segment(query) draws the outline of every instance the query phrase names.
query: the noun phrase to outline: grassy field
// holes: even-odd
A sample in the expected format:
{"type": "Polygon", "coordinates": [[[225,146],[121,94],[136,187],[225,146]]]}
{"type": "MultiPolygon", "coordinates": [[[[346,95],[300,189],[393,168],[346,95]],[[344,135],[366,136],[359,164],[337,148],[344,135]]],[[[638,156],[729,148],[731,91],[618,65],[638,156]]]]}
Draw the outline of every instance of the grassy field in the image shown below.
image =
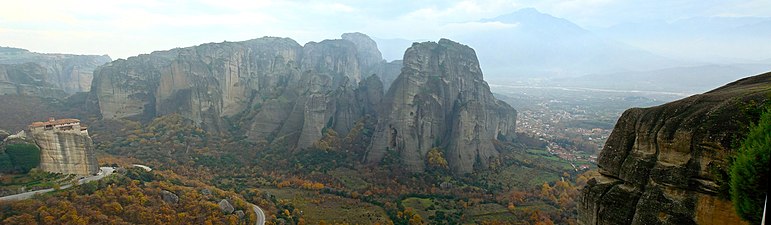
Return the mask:
{"type": "Polygon", "coordinates": [[[504,168],[495,176],[490,176],[490,183],[498,183],[505,187],[513,188],[514,187],[530,187],[539,186],[546,182],[553,182],[559,180],[559,175],[553,172],[545,171],[540,169],[517,165],[516,164],[504,168]]]}
{"type": "Polygon", "coordinates": [[[278,199],[284,199],[289,201],[298,209],[302,211],[303,216],[308,224],[318,224],[322,220],[329,224],[343,223],[356,224],[373,224],[378,223],[383,224],[387,224],[390,220],[383,209],[377,206],[359,201],[354,199],[350,199],[328,194],[320,194],[314,191],[290,188],[280,188],[282,189],[269,188],[260,190],[275,196],[278,199]]]}
{"type": "MultiPolygon", "coordinates": [[[[514,221],[510,221],[514,216],[503,206],[498,204],[490,203],[487,204],[480,204],[470,207],[465,210],[464,214],[468,218],[467,221],[464,221],[464,224],[478,224],[485,220],[490,221],[499,221],[516,222],[514,221]]],[[[527,224],[527,222],[521,220],[522,224],[527,224]]]]}
{"type": "Polygon", "coordinates": [[[360,173],[356,171],[346,168],[342,167],[328,172],[328,174],[332,176],[342,183],[342,184],[348,188],[356,190],[361,190],[365,189],[371,185],[359,177],[360,173]]]}
{"type": "Polygon", "coordinates": [[[446,215],[456,214],[459,210],[452,206],[458,205],[453,200],[447,199],[423,198],[412,197],[410,198],[406,198],[401,201],[402,206],[406,209],[410,208],[424,219],[428,220],[433,217],[436,213],[441,211],[446,215]]]}

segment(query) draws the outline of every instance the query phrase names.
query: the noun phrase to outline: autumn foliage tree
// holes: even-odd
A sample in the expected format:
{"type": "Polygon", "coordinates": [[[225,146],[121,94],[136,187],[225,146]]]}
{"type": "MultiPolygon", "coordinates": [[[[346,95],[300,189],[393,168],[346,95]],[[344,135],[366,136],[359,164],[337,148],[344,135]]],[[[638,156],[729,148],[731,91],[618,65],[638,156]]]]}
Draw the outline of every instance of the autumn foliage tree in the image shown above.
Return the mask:
{"type": "Polygon", "coordinates": [[[427,163],[430,169],[431,168],[440,169],[445,170],[449,168],[448,163],[443,154],[440,148],[436,147],[435,147],[431,149],[430,149],[427,154],[427,163]]]}

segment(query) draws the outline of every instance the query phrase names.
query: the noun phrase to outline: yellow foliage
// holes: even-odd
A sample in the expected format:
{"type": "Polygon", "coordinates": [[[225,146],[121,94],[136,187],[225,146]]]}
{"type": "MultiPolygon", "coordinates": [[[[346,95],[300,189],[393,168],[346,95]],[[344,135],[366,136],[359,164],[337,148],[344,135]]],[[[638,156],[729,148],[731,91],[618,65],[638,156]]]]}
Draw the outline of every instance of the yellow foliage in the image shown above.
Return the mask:
{"type": "Polygon", "coordinates": [[[432,167],[447,169],[448,167],[448,163],[447,161],[444,157],[442,152],[440,148],[436,147],[433,147],[435,148],[430,149],[427,154],[428,165],[432,167]]]}

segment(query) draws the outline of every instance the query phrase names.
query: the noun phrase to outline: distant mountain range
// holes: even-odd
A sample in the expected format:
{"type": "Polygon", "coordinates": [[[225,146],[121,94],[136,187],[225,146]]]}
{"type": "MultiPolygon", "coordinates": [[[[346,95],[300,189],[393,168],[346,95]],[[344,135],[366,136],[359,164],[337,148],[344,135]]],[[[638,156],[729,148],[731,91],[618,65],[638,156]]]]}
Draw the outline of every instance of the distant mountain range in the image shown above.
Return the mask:
{"type": "Polygon", "coordinates": [[[567,20],[542,13],[532,8],[527,8],[512,13],[489,19],[478,21],[482,23],[494,23],[510,25],[502,28],[481,32],[468,34],[457,38],[477,49],[483,68],[490,78],[494,80],[516,77],[569,77],[594,73],[604,73],[637,70],[641,68],[664,68],[682,64],[676,60],[664,57],[608,39],[603,38],[567,20]]]}
{"type": "MultiPolygon", "coordinates": [[[[692,18],[669,22],[626,23],[607,28],[585,29],[567,20],[549,15],[529,8],[493,18],[470,22],[477,25],[489,25],[490,29],[474,30],[452,38],[468,44],[476,50],[487,79],[492,83],[526,82],[530,80],[538,80],[540,84],[579,87],[604,88],[624,90],[628,89],[688,93],[702,92],[739,78],[771,70],[771,19],[750,17],[743,18],[715,17],[692,18]]],[[[382,50],[384,58],[391,60],[401,58],[398,54],[411,45],[412,40],[396,39],[375,39],[382,50]]]]}

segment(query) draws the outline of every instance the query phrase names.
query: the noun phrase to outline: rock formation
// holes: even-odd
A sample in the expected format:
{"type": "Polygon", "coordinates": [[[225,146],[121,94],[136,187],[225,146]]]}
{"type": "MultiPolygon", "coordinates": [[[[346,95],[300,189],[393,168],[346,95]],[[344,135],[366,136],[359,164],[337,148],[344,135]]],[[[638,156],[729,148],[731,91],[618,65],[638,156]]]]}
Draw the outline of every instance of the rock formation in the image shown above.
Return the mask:
{"type": "MultiPolygon", "coordinates": [[[[4,47],[0,47],[0,64],[19,65],[34,63],[39,68],[35,68],[34,72],[25,76],[37,77],[36,82],[46,82],[41,88],[52,88],[70,94],[89,91],[93,75],[93,70],[99,66],[112,60],[108,56],[59,54],[44,54],[32,52],[24,49],[4,47]],[[46,78],[41,80],[40,74],[44,74],[46,78]]],[[[3,80],[3,75],[0,75],[0,89],[6,89],[9,85],[7,79],[3,80]]],[[[25,93],[38,93],[29,89],[36,87],[24,86],[25,93]]],[[[0,94],[9,93],[4,90],[0,90],[0,94]]],[[[22,85],[32,85],[28,83],[19,83],[22,85]]],[[[51,97],[62,97],[61,95],[51,97]]],[[[20,72],[27,72],[23,70],[20,72]]]]}
{"type": "Polygon", "coordinates": [[[98,166],[92,140],[85,128],[80,126],[79,120],[74,119],[52,120],[45,122],[37,122],[32,124],[27,131],[27,137],[34,141],[41,151],[40,169],[44,171],[67,174],[87,175],[91,175],[98,172],[98,166]]]}
{"type": "Polygon", "coordinates": [[[214,43],[153,53],[111,62],[96,70],[91,95],[104,119],[132,119],[146,121],[161,115],[177,114],[194,121],[209,131],[241,130],[247,140],[256,143],[279,143],[292,149],[309,147],[322,138],[324,129],[332,129],[341,136],[346,135],[358,121],[368,115],[379,120],[379,127],[366,161],[371,163],[380,161],[388,148],[400,151],[409,170],[417,172],[423,171],[424,155],[432,147],[442,147],[453,172],[470,173],[475,165],[487,166],[488,160],[498,155],[491,142],[495,138],[514,135],[516,111],[506,104],[495,99],[483,77],[474,51],[469,47],[447,40],[431,43],[416,44],[405,53],[405,60],[388,63],[382,58],[376,44],[363,33],[342,34],[343,39],[311,42],[301,46],[291,39],[268,37],[240,42],[214,43]],[[225,118],[238,123],[225,122],[225,118]]]}
{"type": "Polygon", "coordinates": [[[322,129],[329,128],[344,134],[377,103],[367,101],[376,100],[382,95],[382,82],[366,79],[381,70],[394,72],[393,68],[386,69],[385,62],[371,40],[363,34],[343,34],[353,41],[340,39],[306,43],[305,47],[288,38],[267,37],[240,42],[211,43],[192,47],[155,52],[109,63],[96,70],[91,95],[104,119],[115,119],[126,118],[146,121],[158,116],[169,114],[178,114],[194,121],[210,131],[225,131],[224,117],[242,118],[245,124],[240,125],[248,140],[255,142],[281,142],[293,147],[307,147],[320,138],[322,129]],[[377,90],[381,93],[371,93],[365,90],[377,90]]]}
{"type": "Polygon", "coordinates": [[[161,199],[165,202],[169,204],[177,204],[179,201],[179,196],[167,190],[162,190],[161,193],[161,199]]]}
{"type": "Polygon", "coordinates": [[[475,163],[486,168],[489,159],[497,157],[498,153],[492,143],[493,139],[514,135],[516,122],[516,111],[507,104],[494,98],[487,83],[483,79],[482,73],[474,50],[469,47],[442,38],[438,43],[432,42],[416,43],[406,51],[402,71],[390,88],[384,98],[378,124],[367,154],[365,161],[372,163],[381,161],[387,151],[397,151],[408,170],[414,172],[423,172],[427,151],[434,147],[441,147],[452,171],[456,173],[471,173],[475,163]]]}
{"type": "Polygon", "coordinates": [[[235,210],[235,209],[231,203],[226,199],[222,199],[218,204],[218,205],[222,212],[226,214],[230,214],[234,212],[235,210]]]}
{"type": "Polygon", "coordinates": [[[583,190],[579,202],[579,224],[743,224],[735,214],[732,204],[725,197],[726,193],[720,189],[726,185],[723,177],[737,140],[747,129],[742,127],[752,121],[742,110],[756,102],[768,101],[771,90],[771,72],[734,82],[709,92],[659,106],[644,109],[638,108],[629,109],[621,116],[598,159],[600,175],[591,179],[583,190]]]}
{"type": "Polygon", "coordinates": [[[0,95],[23,95],[45,97],[59,98],[68,95],[54,83],[53,84],[54,78],[50,76],[46,69],[36,63],[25,63],[21,64],[0,64],[0,95]]]}
{"type": "Polygon", "coordinates": [[[376,42],[368,37],[367,35],[360,33],[347,33],[342,35],[343,39],[353,42],[356,46],[359,60],[364,66],[362,69],[362,76],[368,76],[376,73],[380,78],[384,85],[384,90],[387,90],[399,74],[402,66],[402,60],[396,60],[392,62],[387,62],[383,59],[376,42]]]}

